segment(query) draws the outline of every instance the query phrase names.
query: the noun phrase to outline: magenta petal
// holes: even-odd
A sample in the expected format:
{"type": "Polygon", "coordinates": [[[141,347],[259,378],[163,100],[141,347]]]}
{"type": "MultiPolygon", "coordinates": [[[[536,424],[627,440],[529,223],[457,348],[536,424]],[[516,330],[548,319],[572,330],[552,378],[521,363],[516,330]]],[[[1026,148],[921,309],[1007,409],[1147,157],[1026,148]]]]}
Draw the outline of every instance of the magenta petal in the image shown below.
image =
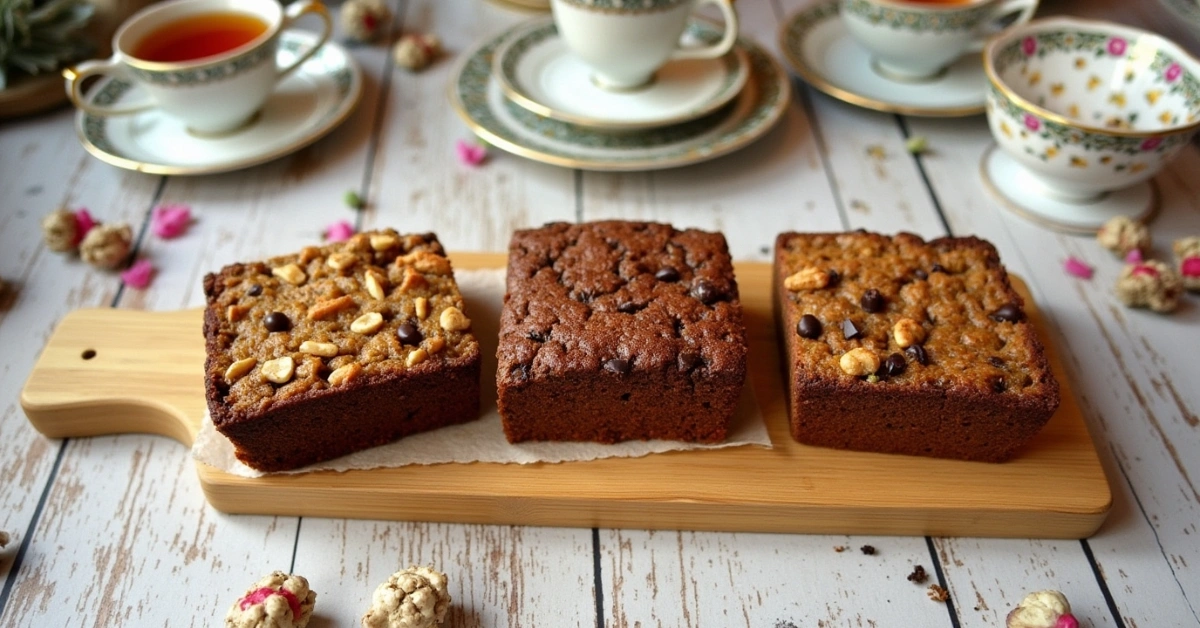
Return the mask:
{"type": "Polygon", "coordinates": [[[1144,261],[1143,255],[1140,249],[1131,249],[1126,255],[1124,259],[1126,263],[1133,264],[1139,264],[1144,261]]]}
{"type": "Polygon", "coordinates": [[[127,286],[138,289],[144,289],[150,284],[154,271],[153,267],[148,259],[140,259],[120,274],[121,279],[127,286]]]}
{"type": "Polygon", "coordinates": [[[151,228],[153,233],[160,238],[167,239],[173,238],[183,234],[191,221],[190,207],[184,205],[165,205],[155,208],[152,212],[152,221],[151,228]]]}
{"type": "Polygon", "coordinates": [[[477,166],[483,162],[487,156],[487,151],[486,147],[473,144],[459,139],[456,143],[456,151],[459,161],[468,166],[477,166]]]}
{"type": "Polygon", "coordinates": [[[76,234],[74,244],[77,245],[81,242],[87,233],[98,224],[92,217],[86,208],[81,208],[74,213],[76,228],[76,234]]]}
{"type": "Polygon", "coordinates": [[[1181,275],[1188,277],[1200,277],[1200,256],[1192,256],[1183,260],[1181,264],[1181,275]]]}
{"type": "Polygon", "coordinates": [[[1091,279],[1095,270],[1084,262],[1073,257],[1068,257],[1064,264],[1064,268],[1069,275],[1083,279],[1091,279]]]}
{"type": "Polygon", "coordinates": [[[346,221],[342,220],[333,223],[328,226],[324,232],[325,239],[330,242],[342,242],[347,240],[356,233],[353,225],[346,221]]]}

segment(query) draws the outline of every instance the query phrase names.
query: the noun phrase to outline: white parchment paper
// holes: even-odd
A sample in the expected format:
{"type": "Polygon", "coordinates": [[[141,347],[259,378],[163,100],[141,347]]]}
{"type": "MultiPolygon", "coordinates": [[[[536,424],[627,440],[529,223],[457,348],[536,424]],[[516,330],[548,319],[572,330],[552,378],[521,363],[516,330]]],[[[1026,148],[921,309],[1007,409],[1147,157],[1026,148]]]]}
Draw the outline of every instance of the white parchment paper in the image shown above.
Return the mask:
{"type": "MultiPolygon", "coordinates": [[[[705,445],[672,441],[633,441],[609,445],[589,443],[537,442],[510,444],[505,438],[496,405],[495,371],[499,321],[504,291],[504,269],[455,271],[482,352],[481,416],[478,420],[407,437],[389,444],[284,473],[301,473],[319,470],[339,471],[413,465],[480,462],[525,464],[539,462],[556,463],[614,457],[637,457],[669,451],[747,446],[771,447],[769,435],[748,381],[743,393],[727,440],[722,443],[705,445]]],[[[258,477],[266,475],[243,464],[235,458],[233,445],[216,430],[206,415],[193,447],[194,459],[225,472],[244,477],[258,477]]]]}

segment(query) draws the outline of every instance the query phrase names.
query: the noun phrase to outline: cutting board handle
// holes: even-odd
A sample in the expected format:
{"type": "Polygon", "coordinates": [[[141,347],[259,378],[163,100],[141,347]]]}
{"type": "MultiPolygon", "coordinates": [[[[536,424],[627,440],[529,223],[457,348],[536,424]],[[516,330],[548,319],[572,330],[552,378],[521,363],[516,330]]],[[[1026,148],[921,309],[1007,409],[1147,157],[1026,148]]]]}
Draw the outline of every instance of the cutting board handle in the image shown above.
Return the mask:
{"type": "Polygon", "coordinates": [[[196,398],[197,383],[203,376],[203,343],[199,342],[201,311],[149,312],[112,309],[86,309],[73,311],[58,324],[27,380],[19,400],[31,424],[46,437],[58,438],[128,433],[152,433],[171,437],[190,447],[204,413],[204,398],[196,398]],[[195,337],[180,337],[180,327],[194,329],[195,337]]]}

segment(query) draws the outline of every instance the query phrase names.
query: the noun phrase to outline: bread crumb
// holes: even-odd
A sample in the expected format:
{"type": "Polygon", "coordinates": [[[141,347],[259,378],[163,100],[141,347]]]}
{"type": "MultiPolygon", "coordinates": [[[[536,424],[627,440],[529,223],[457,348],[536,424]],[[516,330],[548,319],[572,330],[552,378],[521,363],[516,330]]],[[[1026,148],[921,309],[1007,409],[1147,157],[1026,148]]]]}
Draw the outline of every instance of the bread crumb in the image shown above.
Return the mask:
{"type": "Polygon", "coordinates": [[[930,599],[939,602],[946,602],[949,598],[949,594],[948,590],[936,584],[932,584],[928,587],[927,594],[930,599]]]}
{"type": "Polygon", "coordinates": [[[876,555],[876,548],[871,545],[865,545],[860,548],[860,551],[865,555],[876,555]]]}
{"type": "Polygon", "coordinates": [[[907,577],[908,581],[918,584],[922,584],[927,581],[928,577],[927,573],[922,565],[916,565],[911,573],[907,577]]]}
{"type": "Polygon", "coordinates": [[[834,546],[834,551],[840,553],[844,552],[847,548],[845,546],[837,545],[839,546],[834,546]]]}

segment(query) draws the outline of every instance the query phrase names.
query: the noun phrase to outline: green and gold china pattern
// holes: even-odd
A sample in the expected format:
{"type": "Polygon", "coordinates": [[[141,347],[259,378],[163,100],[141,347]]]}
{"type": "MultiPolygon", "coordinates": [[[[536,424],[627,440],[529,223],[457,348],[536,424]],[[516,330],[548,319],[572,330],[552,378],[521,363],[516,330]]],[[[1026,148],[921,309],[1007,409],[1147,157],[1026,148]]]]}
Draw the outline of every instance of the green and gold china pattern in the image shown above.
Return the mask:
{"type": "MultiPolygon", "coordinates": [[[[596,170],[646,170],[681,166],[718,156],[740,148],[762,135],[782,114],[790,97],[790,88],[785,73],[765,51],[741,38],[738,44],[746,51],[750,62],[751,76],[743,95],[721,110],[694,121],[649,130],[625,133],[604,132],[539,116],[504,98],[504,114],[511,122],[501,119],[489,98],[489,87],[494,54],[507,37],[506,33],[482,45],[466,58],[452,85],[452,98],[461,116],[482,138],[500,148],[535,160],[562,166],[596,170]],[[613,151],[602,156],[595,155],[590,149],[608,149],[613,151]],[[520,133],[511,127],[511,123],[517,123],[526,133],[520,133]],[[744,107],[745,114],[732,120],[744,107]],[[542,141],[531,139],[530,135],[546,139],[542,141]],[[744,102],[752,93],[753,103],[744,102]]],[[[700,22],[690,22],[689,33],[702,38],[720,37],[713,26],[700,22]]]]}
{"type": "MultiPolygon", "coordinates": [[[[147,69],[130,64],[127,68],[138,78],[151,84],[188,85],[232,78],[239,74],[273,58],[274,47],[269,44],[257,47],[240,56],[201,67],[182,69],[147,69]]],[[[281,42],[281,47],[286,42],[281,42]]]]}
{"type": "Polygon", "coordinates": [[[635,13],[659,11],[670,9],[690,0],[561,0],[565,3],[582,9],[603,12],[635,13]]]}
{"type": "Polygon", "coordinates": [[[953,10],[927,8],[932,4],[917,10],[908,10],[898,7],[877,4],[866,0],[841,0],[841,10],[846,14],[854,15],[873,24],[886,24],[895,29],[938,32],[955,31],[974,28],[983,16],[994,9],[989,3],[968,9],[957,8],[953,10]]]}

